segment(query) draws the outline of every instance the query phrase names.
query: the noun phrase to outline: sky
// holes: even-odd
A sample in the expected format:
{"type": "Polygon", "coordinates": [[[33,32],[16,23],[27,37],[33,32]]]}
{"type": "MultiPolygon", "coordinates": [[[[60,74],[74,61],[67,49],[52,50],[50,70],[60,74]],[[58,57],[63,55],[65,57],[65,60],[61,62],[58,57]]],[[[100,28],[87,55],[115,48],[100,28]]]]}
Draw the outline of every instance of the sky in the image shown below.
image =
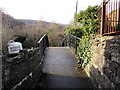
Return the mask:
{"type": "MultiPolygon", "coordinates": [[[[54,22],[59,23],[66,24],[70,23],[71,20],[73,20],[75,11],[76,4],[76,0],[0,0],[0,9],[1,7],[4,11],[6,13],[12,16],[16,19],[28,19],[37,20],[41,20],[49,22],[54,22]]],[[[78,13],[81,10],[85,10],[88,6],[101,5],[102,1],[103,0],[78,0],[78,13]]]]}

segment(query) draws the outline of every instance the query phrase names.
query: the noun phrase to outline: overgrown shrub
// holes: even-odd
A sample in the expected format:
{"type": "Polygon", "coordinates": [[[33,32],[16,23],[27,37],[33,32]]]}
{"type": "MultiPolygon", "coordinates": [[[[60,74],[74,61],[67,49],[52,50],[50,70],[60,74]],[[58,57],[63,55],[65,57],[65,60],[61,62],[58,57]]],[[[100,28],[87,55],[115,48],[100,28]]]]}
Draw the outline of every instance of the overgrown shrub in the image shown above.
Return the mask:
{"type": "Polygon", "coordinates": [[[69,26],[65,28],[64,31],[64,35],[69,35],[69,34],[73,35],[77,37],[81,37],[83,34],[81,27],[77,26],[69,26]]]}
{"type": "Polygon", "coordinates": [[[78,51],[78,58],[77,56],[78,60],[78,64],[77,62],[79,68],[85,68],[86,65],[89,64],[90,60],[91,61],[92,56],[91,49],[92,43],[92,39],[97,31],[98,29],[98,14],[96,12],[98,11],[99,7],[100,6],[95,5],[97,6],[90,6],[84,11],[80,11],[80,13],[76,15],[75,19],[74,20],[75,24],[76,22],[81,24],[81,28],[83,33],[83,35],[80,41],[78,51]]]}
{"type": "Polygon", "coordinates": [[[85,68],[86,65],[91,61],[92,53],[91,53],[92,39],[93,35],[84,35],[81,39],[79,44],[78,53],[78,57],[77,55],[78,63],[77,61],[78,67],[79,68],[83,68],[81,69],[85,68]]]}
{"type": "Polygon", "coordinates": [[[92,54],[90,48],[91,50],[92,43],[92,39],[97,31],[98,29],[98,16],[97,12],[100,7],[101,6],[97,6],[97,5],[95,6],[89,6],[86,10],[82,11],[81,11],[76,15],[74,19],[74,24],[75,22],[77,26],[73,27],[75,26],[71,27],[68,27],[64,29],[65,33],[65,35],[68,34],[66,35],[70,34],[74,35],[78,37],[82,36],[79,43],[78,51],[78,55],[77,57],[78,61],[77,63],[79,68],[85,68],[85,67],[91,60],[92,54]]]}

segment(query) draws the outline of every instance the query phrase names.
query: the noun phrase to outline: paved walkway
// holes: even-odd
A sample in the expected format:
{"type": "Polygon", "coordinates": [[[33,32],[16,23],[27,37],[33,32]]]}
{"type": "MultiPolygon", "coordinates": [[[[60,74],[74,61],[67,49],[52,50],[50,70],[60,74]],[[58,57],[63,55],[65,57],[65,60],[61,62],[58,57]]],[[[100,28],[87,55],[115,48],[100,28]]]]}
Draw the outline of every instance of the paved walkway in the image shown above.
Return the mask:
{"type": "Polygon", "coordinates": [[[84,71],[79,71],[81,72],[76,71],[76,65],[75,56],[69,47],[49,47],[46,52],[46,55],[44,60],[43,69],[43,74],[41,82],[39,84],[40,87],[43,88],[88,88],[92,87],[92,84],[91,86],[90,81],[89,79],[85,73],[84,71]]]}

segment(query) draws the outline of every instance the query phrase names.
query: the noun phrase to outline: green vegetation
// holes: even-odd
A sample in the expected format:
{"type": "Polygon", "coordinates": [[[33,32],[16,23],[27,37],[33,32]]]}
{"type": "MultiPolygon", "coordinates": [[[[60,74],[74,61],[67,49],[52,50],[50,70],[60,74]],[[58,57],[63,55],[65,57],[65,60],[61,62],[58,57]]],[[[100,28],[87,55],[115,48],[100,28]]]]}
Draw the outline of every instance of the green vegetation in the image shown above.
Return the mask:
{"type": "Polygon", "coordinates": [[[69,34],[79,37],[81,37],[83,33],[82,34],[82,29],[78,26],[69,26],[65,28],[64,31],[64,35],[68,35],[69,34]]]}
{"type": "Polygon", "coordinates": [[[94,7],[90,6],[84,11],[80,11],[80,13],[76,15],[74,21],[75,23],[79,23],[84,33],[84,34],[88,34],[95,33],[98,29],[98,17],[97,12],[99,8],[99,6],[95,5],[97,6],[92,6],[94,7]]]}
{"type": "Polygon", "coordinates": [[[92,55],[91,51],[92,41],[93,36],[94,36],[98,29],[98,17],[97,12],[99,8],[99,6],[95,5],[97,6],[89,6],[85,11],[81,11],[76,15],[74,19],[74,23],[78,25],[76,26],[70,26],[64,29],[65,36],[66,35],[71,34],[81,38],[78,49],[78,53],[77,60],[78,58],[78,63],[77,63],[79,68],[84,68],[91,60],[92,55]]]}
{"type": "Polygon", "coordinates": [[[91,40],[93,36],[92,35],[88,36],[89,35],[86,35],[82,36],[82,37],[80,41],[78,50],[78,54],[77,58],[78,60],[77,65],[78,63],[78,68],[85,68],[86,65],[90,62],[92,57],[91,48],[92,44],[92,40],[91,40]]]}

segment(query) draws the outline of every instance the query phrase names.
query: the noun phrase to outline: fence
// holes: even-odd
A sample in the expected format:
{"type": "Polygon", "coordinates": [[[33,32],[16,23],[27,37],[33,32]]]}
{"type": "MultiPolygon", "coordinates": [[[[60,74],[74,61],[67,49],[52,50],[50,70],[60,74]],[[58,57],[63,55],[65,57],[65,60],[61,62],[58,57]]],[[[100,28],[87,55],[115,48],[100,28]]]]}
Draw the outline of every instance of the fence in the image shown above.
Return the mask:
{"type": "Polygon", "coordinates": [[[120,33],[120,0],[103,0],[102,6],[99,10],[98,13],[99,19],[99,23],[98,27],[99,27],[98,33],[104,35],[113,34],[120,33]]]}
{"type": "Polygon", "coordinates": [[[47,35],[44,35],[40,40],[38,43],[38,47],[37,48],[24,50],[17,56],[13,58],[9,58],[3,57],[2,60],[2,83],[3,89],[9,88],[8,89],[14,88],[12,89],[18,88],[18,89],[22,87],[23,88],[30,88],[35,87],[35,86],[40,78],[40,76],[42,73],[42,61],[44,56],[44,52],[45,50],[49,45],[48,39],[47,35]]]}
{"type": "Polygon", "coordinates": [[[65,46],[69,46],[74,52],[77,56],[77,52],[79,44],[80,38],[77,37],[73,35],[67,35],[64,40],[64,44],[65,46]]]}

